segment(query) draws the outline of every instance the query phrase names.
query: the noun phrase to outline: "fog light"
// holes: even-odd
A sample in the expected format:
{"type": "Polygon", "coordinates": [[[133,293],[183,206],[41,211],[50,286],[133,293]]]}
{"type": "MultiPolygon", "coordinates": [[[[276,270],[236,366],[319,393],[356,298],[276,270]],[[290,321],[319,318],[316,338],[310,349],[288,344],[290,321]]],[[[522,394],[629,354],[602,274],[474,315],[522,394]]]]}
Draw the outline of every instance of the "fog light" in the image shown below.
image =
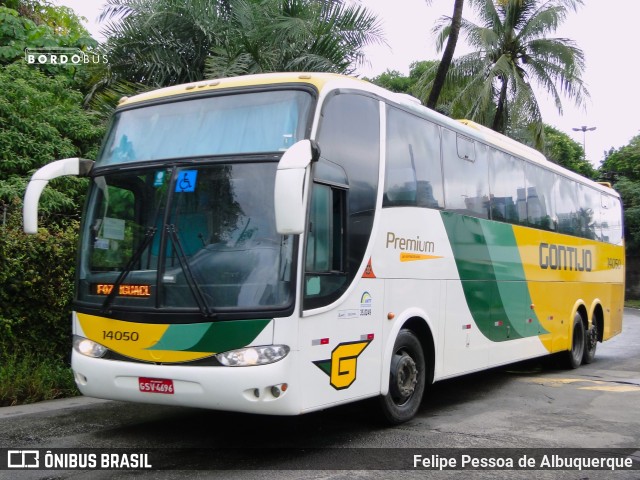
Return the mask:
{"type": "Polygon", "coordinates": [[[77,372],[74,371],[74,376],[75,380],[78,385],[83,385],[83,386],[87,384],[87,378],[83,375],[81,373],[77,372]]]}
{"type": "Polygon", "coordinates": [[[103,357],[106,353],[108,349],[105,347],[93,341],[83,337],[74,336],[73,341],[73,348],[79,353],[86,356],[94,358],[98,358],[103,357]]]}

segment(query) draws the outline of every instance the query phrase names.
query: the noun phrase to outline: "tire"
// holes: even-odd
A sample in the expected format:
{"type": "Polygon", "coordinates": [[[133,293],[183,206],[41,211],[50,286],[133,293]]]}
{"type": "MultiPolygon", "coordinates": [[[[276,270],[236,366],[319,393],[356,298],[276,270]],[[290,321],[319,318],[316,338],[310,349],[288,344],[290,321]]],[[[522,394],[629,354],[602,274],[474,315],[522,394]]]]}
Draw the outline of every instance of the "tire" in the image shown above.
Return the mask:
{"type": "Polygon", "coordinates": [[[595,357],[598,340],[598,326],[595,317],[592,321],[592,327],[586,331],[585,336],[585,347],[583,357],[583,363],[588,364],[592,363],[595,357]]]}
{"type": "Polygon", "coordinates": [[[395,342],[392,356],[389,382],[389,392],[378,399],[382,412],[388,423],[395,425],[403,423],[413,418],[421,404],[426,382],[426,365],[424,353],[420,342],[413,332],[404,329],[399,332],[395,342]]]}
{"type": "Polygon", "coordinates": [[[584,325],[580,314],[576,313],[573,321],[572,336],[571,349],[566,352],[566,366],[571,369],[576,369],[581,365],[585,354],[585,348],[586,338],[584,325]]]}

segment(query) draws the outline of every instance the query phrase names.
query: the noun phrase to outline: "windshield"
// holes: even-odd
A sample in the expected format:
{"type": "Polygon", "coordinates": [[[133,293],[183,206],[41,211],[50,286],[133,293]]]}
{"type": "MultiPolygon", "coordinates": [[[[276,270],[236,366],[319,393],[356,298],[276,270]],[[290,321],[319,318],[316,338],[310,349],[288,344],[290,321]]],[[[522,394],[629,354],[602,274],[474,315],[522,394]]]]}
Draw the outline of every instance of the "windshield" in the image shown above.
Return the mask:
{"type": "Polygon", "coordinates": [[[199,311],[204,314],[232,310],[254,311],[285,308],[290,304],[291,294],[290,284],[293,237],[284,237],[276,233],[273,202],[277,162],[197,165],[185,167],[158,167],[135,171],[121,171],[94,178],[83,223],[79,276],[78,300],[98,308],[127,307],[132,310],[153,308],[186,309],[199,311]]]}
{"type": "Polygon", "coordinates": [[[117,113],[96,166],[101,167],[115,164],[165,159],[248,153],[259,153],[283,151],[305,136],[312,99],[307,91],[286,90],[231,94],[177,101],[128,109],[117,113]]]}

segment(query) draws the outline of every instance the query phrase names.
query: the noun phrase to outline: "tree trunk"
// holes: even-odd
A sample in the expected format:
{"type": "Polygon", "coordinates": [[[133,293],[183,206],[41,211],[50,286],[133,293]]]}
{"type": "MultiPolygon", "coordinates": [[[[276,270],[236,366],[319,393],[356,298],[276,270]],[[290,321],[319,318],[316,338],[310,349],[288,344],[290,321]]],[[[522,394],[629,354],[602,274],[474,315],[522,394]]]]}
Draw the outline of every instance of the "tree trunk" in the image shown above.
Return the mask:
{"type": "Polygon", "coordinates": [[[427,108],[435,109],[439,97],[454,54],[460,30],[464,0],[455,0],[451,26],[445,49],[435,77],[434,82],[427,101],[427,108]]]}
{"type": "Polygon", "coordinates": [[[506,100],[508,83],[508,79],[502,77],[502,84],[496,112],[493,123],[492,128],[494,131],[505,134],[506,125],[505,118],[504,119],[506,104],[506,100]]]}

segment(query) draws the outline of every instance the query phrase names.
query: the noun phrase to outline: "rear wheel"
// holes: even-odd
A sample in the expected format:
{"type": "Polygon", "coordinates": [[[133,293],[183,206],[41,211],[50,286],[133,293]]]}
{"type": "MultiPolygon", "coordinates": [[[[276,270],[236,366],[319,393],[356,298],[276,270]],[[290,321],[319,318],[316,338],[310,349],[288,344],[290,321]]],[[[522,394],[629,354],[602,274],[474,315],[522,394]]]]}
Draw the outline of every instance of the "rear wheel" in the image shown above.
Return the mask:
{"type": "Polygon", "coordinates": [[[590,329],[586,331],[586,339],[584,352],[583,359],[583,363],[588,364],[592,363],[595,357],[598,339],[598,327],[594,317],[592,321],[592,325],[590,329]]]}
{"type": "Polygon", "coordinates": [[[420,342],[413,332],[406,330],[401,330],[396,339],[391,360],[389,384],[389,392],[385,395],[380,397],[380,405],[383,413],[388,422],[392,424],[399,424],[407,421],[414,417],[421,403],[425,387],[426,365],[424,353],[420,342]]]}
{"type": "Polygon", "coordinates": [[[572,342],[571,349],[566,352],[567,367],[574,369],[578,368],[582,363],[585,352],[585,348],[586,338],[584,325],[580,314],[576,313],[573,320],[572,337],[572,342]]]}

